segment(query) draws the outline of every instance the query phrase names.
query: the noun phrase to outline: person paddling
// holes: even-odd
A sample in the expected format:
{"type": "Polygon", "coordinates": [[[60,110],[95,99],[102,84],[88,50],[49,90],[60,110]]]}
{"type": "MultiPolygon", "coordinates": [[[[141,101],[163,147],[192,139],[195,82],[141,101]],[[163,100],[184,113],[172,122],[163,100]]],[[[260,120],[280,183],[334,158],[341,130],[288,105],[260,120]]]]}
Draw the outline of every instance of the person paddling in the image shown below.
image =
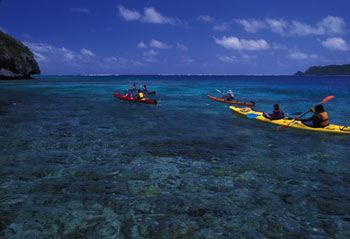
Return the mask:
{"type": "MultiPolygon", "coordinates": [[[[323,105],[320,104],[315,107],[311,108],[310,111],[315,113],[309,118],[305,119],[300,119],[301,122],[308,126],[316,128],[324,127],[329,125],[327,112],[325,112],[323,105]],[[307,124],[304,122],[310,122],[308,121],[312,121],[312,125],[307,124]]],[[[296,118],[298,119],[297,116],[296,118]]]]}
{"type": "Polygon", "coordinates": [[[233,101],[235,96],[234,95],[232,91],[233,90],[228,90],[227,94],[226,96],[223,92],[222,95],[224,100],[225,99],[227,101],[233,101]]]}
{"type": "Polygon", "coordinates": [[[140,100],[145,98],[145,96],[141,91],[141,89],[139,89],[137,94],[135,96],[136,99],[140,99],[140,100]]]}
{"type": "Polygon", "coordinates": [[[128,90],[132,91],[137,91],[136,86],[136,84],[132,84],[131,87],[132,88],[128,90]]]}
{"type": "Polygon", "coordinates": [[[271,120],[283,119],[285,117],[285,113],[281,110],[278,104],[274,104],[273,108],[273,112],[271,114],[265,113],[263,113],[263,116],[271,120]]]}
{"type": "Polygon", "coordinates": [[[142,92],[147,93],[148,93],[148,90],[145,84],[142,88],[142,92]]]}

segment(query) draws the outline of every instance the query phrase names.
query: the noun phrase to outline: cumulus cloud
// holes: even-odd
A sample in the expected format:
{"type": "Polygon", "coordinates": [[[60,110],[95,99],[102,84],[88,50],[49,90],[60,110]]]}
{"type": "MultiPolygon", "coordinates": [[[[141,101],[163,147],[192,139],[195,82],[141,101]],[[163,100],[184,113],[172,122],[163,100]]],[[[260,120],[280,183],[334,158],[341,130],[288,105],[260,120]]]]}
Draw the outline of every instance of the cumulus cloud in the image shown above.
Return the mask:
{"type": "Polygon", "coordinates": [[[143,42],[139,42],[137,46],[139,48],[147,48],[148,46],[143,42]]]}
{"type": "Polygon", "coordinates": [[[213,26],[213,30],[220,31],[225,31],[229,30],[229,24],[223,23],[221,24],[217,24],[213,26]]]}
{"type": "Polygon", "coordinates": [[[93,52],[87,49],[84,48],[80,50],[80,53],[85,56],[92,56],[92,57],[96,56],[93,52]]]}
{"type": "Polygon", "coordinates": [[[319,58],[319,56],[315,54],[309,54],[297,51],[293,51],[295,52],[290,52],[287,56],[287,58],[295,60],[307,60],[307,61],[311,60],[315,60],[319,58]]]}
{"type": "Polygon", "coordinates": [[[144,9],[144,15],[142,19],[142,21],[147,23],[164,24],[168,24],[175,25],[179,23],[180,21],[177,19],[166,17],[161,15],[160,13],[156,12],[154,8],[150,7],[144,9]]]}
{"type": "Polygon", "coordinates": [[[38,43],[24,42],[25,45],[28,46],[33,53],[36,59],[39,63],[48,64],[64,64],[73,65],[77,66],[87,64],[97,64],[97,62],[105,60],[100,58],[96,58],[96,54],[90,50],[83,48],[78,51],[71,50],[65,47],[57,47],[44,43],[38,43]]]}
{"type": "Polygon", "coordinates": [[[159,54],[158,52],[152,49],[146,52],[144,52],[144,56],[155,56],[159,54]]]}
{"type": "Polygon", "coordinates": [[[141,18],[141,14],[137,11],[135,10],[131,10],[127,9],[123,6],[119,5],[121,6],[118,6],[119,12],[121,17],[127,21],[131,21],[138,20],[141,18]]]}
{"type": "Polygon", "coordinates": [[[323,41],[321,41],[321,44],[325,47],[331,50],[346,51],[348,50],[348,47],[344,39],[337,37],[333,37],[335,38],[329,38],[323,41]]]}
{"type": "Polygon", "coordinates": [[[210,23],[215,22],[215,19],[213,17],[206,15],[200,15],[202,16],[198,16],[197,19],[198,20],[202,22],[210,23]]]}
{"type": "MultiPolygon", "coordinates": [[[[162,49],[171,49],[171,48],[183,51],[187,51],[188,49],[189,48],[185,45],[178,43],[174,45],[170,45],[166,43],[162,42],[158,40],[152,39],[149,44],[149,47],[153,48],[162,49]]],[[[138,45],[139,48],[147,48],[147,45],[145,43],[141,42],[138,45]]]]}
{"type": "Polygon", "coordinates": [[[261,30],[266,27],[266,25],[263,21],[254,19],[235,19],[236,22],[240,24],[244,27],[245,31],[252,33],[255,33],[261,30]]]}
{"type": "Polygon", "coordinates": [[[178,43],[176,45],[176,49],[183,51],[187,51],[188,49],[189,48],[185,45],[178,43]]]}
{"type": "Polygon", "coordinates": [[[265,19],[271,31],[278,34],[283,35],[285,34],[285,31],[288,25],[288,23],[282,19],[272,19],[266,18],[268,19],[265,19]]]}
{"type": "Polygon", "coordinates": [[[173,46],[167,45],[167,44],[157,40],[152,39],[150,42],[150,47],[162,49],[167,49],[172,47],[173,46]]]}
{"type": "Polygon", "coordinates": [[[232,63],[237,61],[235,56],[220,56],[218,57],[220,61],[228,63],[232,63]]]}
{"type": "Polygon", "coordinates": [[[224,36],[223,38],[219,39],[214,37],[215,41],[217,44],[229,49],[240,50],[248,50],[252,51],[259,50],[266,50],[270,48],[269,44],[263,39],[255,40],[240,39],[236,37],[228,37],[224,36]]]}
{"type": "Polygon", "coordinates": [[[148,7],[144,8],[144,12],[143,15],[136,10],[132,10],[128,9],[123,6],[119,5],[118,8],[120,16],[124,19],[128,21],[132,21],[139,20],[146,23],[161,24],[165,24],[176,25],[181,23],[182,22],[178,19],[167,17],[158,12],[152,7],[148,7]]]}
{"type": "Polygon", "coordinates": [[[276,19],[266,18],[265,20],[253,19],[237,19],[236,22],[242,25],[247,32],[255,33],[267,26],[272,32],[282,35],[295,35],[299,36],[314,35],[329,35],[342,34],[345,32],[346,24],[342,18],[338,17],[331,16],[327,16],[313,26],[296,20],[288,22],[283,19],[276,19]]]}

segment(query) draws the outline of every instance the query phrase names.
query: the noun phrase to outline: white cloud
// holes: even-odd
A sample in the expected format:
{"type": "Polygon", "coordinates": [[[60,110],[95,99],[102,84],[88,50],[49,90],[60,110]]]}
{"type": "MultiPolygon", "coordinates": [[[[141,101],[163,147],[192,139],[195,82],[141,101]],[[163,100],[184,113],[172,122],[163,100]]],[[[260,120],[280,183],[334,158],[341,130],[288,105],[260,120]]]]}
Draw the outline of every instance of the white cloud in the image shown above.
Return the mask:
{"type": "Polygon", "coordinates": [[[348,47],[346,43],[342,38],[336,37],[334,38],[329,38],[323,41],[321,41],[321,44],[325,47],[331,50],[346,51],[348,50],[348,47]]]}
{"type": "Polygon", "coordinates": [[[64,47],[55,47],[45,43],[36,43],[24,42],[24,44],[28,46],[34,54],[39,63],[58,62],[64,62],[68,64],[80,64],[85,63],[91,61],[91,57],[95,57],[95,54],[89,50],[84,48],[79,51],[75,51],[68,49],[64,47]]]}
{"type": "Polygon", "coordinates": [[[161,49],[167,49],[173,47],[157,40],[152,39],[150,43],[150,47],[161,49]]]}
{"type": "Polygon", "coordinates": [[[81,49],[80,53],[85,56],[94,56],[92,57],[96,56],[93,52],[87,49],[83,48],[84,49],[81,49]]]}
{"type": "Polygon", "coordinates": [[[267,18],[263,21],[258,19],[240,19],[234,20],[239,24],[243,25],[246,31],[254,33],[259,31],[267,26],[272,32],[282,35],[295,35],[299,36],[316,35],[328,35],[343,34],[346,30],[346,23],[342,18],[338,17],[331,16],[327,16],[313,26],[296,20],[288,22],[283,19],[275,19],[267,18]]]}
{"type": "Polygon", "coordinates": [[[187,51],[188,49],[188,47],[182,44],[178,43],[176,45],[176,49],[183,51],[187,51]]]}
{"type": "Polygon", "coordinates": [[[156,51],[152,49],[148,51],[143,53],[144,57],[144,61],[147,62],[153,63],[154,62],[158,62],[157,58],[154,56],[158,56],[156,55],[160,54],[156,51]]]}
{"type": "Polygon", "coordinates": [[[229,30],[229,25],[225,23],[221,23],[223,24],[218,24],[213,26],[213,30],[220,31],[225,31],[229,30]]]}
{"type": "Polygon", "coordinates": [[[198,20],[202,22],[204,22],[211,23],[215,21],[216,20],[212,17],[207,15],[200,15],[202,16],[198,16],[197,19],[198,20]]]}
{"type": "Polygon", "coordinates": [[[150,50],[146,52],[145,51],[144,56],[155,56],[159,54],[157,51],[153,50],[150,50]]]}
{"type": "Polygon", "coordinates": [[[176,25],[181,23],[182,22],[178,19],[172,18],[164,16],[158,12],[152,7],[148,7],[144,8],[144,13],[143,15],[136,10],[132,10],[128,9],[123,6],[119,5],[118,7],[119,11],[121,17],[128,21],[132,21],[139,20],[146,23],[161,24],[165,24],[176,25]]]}
{"type": "Polygon", "coordinates": [[[276,20],[278,19],[271,19],[267,18],[266,21],[267,25],[268,24],[271,31],[278,34],[283,35],[285,34],[285,31],[288,25],[288,23],[282,19],[276,20]]]}
{"type": "Polygon", "coordinates": [[[291,52],[286,56],[290,59],[297,60],[315,60],[319,58],[319,56],[315,54],[307,54],[302,52],[296,51],[292,52],[291,52]]]}
{"type": "Polygon", "coordinates": [[[168,24],[175,25],[179,23],[179,20],[176,19],[163,16],[159,13],[153,8],[151,7],[149,7],[144,9],[144,15],[142,19],[142,21],[147,23],[164,24],[168,24]]]}
{"type": "Polygon", "coordinates": [[[147,48],[148,46],[143,42],[139,42],[141,43],[138,43],[137,47],[140,48],[147,48]]]}
{"type": "Polygon", "coordinates": [[[90,12],[90,10],[86,8],[71,8],[70,10],[73,12],[82,13],[89,14],[90,12]]]}
{"type": "Polygon", "coordinates": [[[254,19],[236,19],[235,21],[240,24],[244,27],[245,31],[252,33],[255,33],[261,30],[266,27],[265,23],[263,21],[254,19]]]}
{"type": "Polygon", "coordinates": [[[119,7],[118,5],[119,12],[122,18],[123,18],[128,21],[139,20],[141,18],[141,14],[139,12],[135,10],[131,10],[127,9],[124,7],[120,5],[119,7]]]}
{"type": "Polygon", "coordinates": [[[235,37],[228,37],[224,36],[222,39],[218,39],[214,37],[216,43],[226,48],[237,50],[248,50],[252,51],[257,50],[265,50],[270,48],[269,44],[264,40],[262,39],[257,40],[253,40],[239,39],[235,37]]]}
{"type": "Polygon", "coordinates": [[[220,56],[218,57],[220,61],[228,63],[232,63],[237,61],[235,56],[220,56]]]}
{"type": "Polygon", "coordinates": [[[344,20],[342,18],[338,17],[328,16],[328,17],[323,19],[322,21],[318,23],[318,27],[320,30],[321,28],[325,35],[326,34],[343,34],[345,30],[346,24],[344,20]]]}

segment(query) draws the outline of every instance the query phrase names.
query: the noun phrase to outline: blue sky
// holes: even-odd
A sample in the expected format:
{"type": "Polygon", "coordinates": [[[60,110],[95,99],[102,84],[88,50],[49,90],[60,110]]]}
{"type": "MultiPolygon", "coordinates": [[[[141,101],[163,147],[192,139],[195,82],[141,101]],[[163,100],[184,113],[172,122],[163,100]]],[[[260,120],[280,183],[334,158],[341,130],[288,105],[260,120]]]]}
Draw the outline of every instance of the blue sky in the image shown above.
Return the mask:
{"type": "Polygon", "coordinates": [[[0,0],[0,29],[26,44],[34,53],[43,74],[288,74],[294,74],[297,70],[305,71],[312,65],[350,64],[350,0],[221,0],[217,1],[189,0],[123,0],[119,1],[103,0],[0,0]]]}

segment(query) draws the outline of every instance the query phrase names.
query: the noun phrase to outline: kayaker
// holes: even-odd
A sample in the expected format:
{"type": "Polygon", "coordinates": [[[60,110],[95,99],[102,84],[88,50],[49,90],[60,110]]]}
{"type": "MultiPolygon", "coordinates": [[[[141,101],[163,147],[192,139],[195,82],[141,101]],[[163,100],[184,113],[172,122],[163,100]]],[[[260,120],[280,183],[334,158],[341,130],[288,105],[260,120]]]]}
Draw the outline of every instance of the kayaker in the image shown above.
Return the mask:
{"type": "Polygon", "coordinates": [[[126,95],[130,98],[134,98],[133,97],[131,90],[129,89],[126,95]]]}
{"type": "Polygon", "coordinates": [[[144,95],[141,91],[141,89],[139,89],[137,94],[135,96],[136,99],[142,99],[146,97],[144,95]]]}
{"type": "Polygon", "coordinates": [[[263,113],[263,116],[271,120],[275,120],[282,119],[285,117],[285,113],[280,109],[279,104],[274,104],[273,108],[273,112],[271,114],[267,113],[263,113]]]}
{"type": "Polygon", "coordinates": [[[233,90],[229,90],[228,89],[227,94],[226,96],[223,92],[222,95],[224,100],[225,99],[227,101],[233,101],[235,96],[234,95],[232,91],[233,90]]]}
{"type": "MultiPolygon", "coordinates": [[[[329,125],[328,120],[328,116],[327,112],[325,112],[323,105],[320,104],[310,109],[311,112],[314,112],[313,116],[307,119],[300,119],[301,122],[308,126],[316,128],[324,127],[329,125]],[[310,121],[312,121],[312,125],[306,124],[304,123],[310,121]]],[[[298,119],[297,116],[296,119],[298,119]]]]}
{"type": "Polygon", "coordinates": [[[132,88],[128,90],[132,91],[137,91],[136,86],[136,84],[132,84],[131,87],[132,88]]]}
{"type": "Polygon", "coordinates": [[[146,93],[148,92],[148,90],[145,84],[142,89],[143,92],[146,93]]]}

